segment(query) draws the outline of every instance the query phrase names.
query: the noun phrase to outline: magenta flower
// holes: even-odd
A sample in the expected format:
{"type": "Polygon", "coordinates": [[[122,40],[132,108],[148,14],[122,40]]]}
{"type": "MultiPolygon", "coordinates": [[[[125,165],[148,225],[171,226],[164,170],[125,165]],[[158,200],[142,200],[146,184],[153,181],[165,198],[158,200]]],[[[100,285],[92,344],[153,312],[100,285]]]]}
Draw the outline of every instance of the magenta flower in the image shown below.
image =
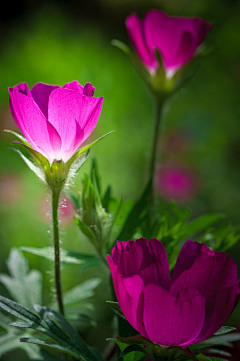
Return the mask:
{"type": "Polygon", "coordinates": [[[146,239],[142,238],[136,241],[118,242],[113,249],[112,256],[106,256],[109,264],[116,294],[119,304],[127,320],[141,335],[160,345],[186,347],[191,344],[198,343],[208,338],[222,327],[238,303],[240,291],[239,282],[237,278],[237,268],[232,258],[222,252],[211,251],[206,245],[188,240],[182,248],[177,260],[171,279],[169,269],[167,254],[161,242],[152,238],[148,243],[146,239]]]}
{"type": "Polygon", "coordinates": [[[168,78],[173,76],[177,70],[192,59],[201,43],[203,42],[207,34],[211,28],[211,24],[207,23],[203,20],[199,18],[191,18],[169,17],[161,11],[157,10],[150,10],[146,15],[143,21],[139,20],[137,15],[133,14],[128,17],[126,21],[126,24],[130,38],[138,54],[143,62],[150,72],[154,73],[159,66],[159,64],[155,56],[155,48],[159,50],[163,60],[163,64],[168,78]]]}
{"type": "Polygon", "coordinates": [[[13,87],[9,87],[11,113],[17,125],[33,149],[44,155],[51,163],[55,160],[61,160],[66,163],[85,140],[89,137],[96,125],[101,111],[103,98],[94,98],[93,96],[95,89],[90,83],[86,83],[84,87],[80,85],[76,80],[61,87],[56,85],[51,85],[40,83],[35,84],[31,91],[26,83],[22,83],[13,87]]]}

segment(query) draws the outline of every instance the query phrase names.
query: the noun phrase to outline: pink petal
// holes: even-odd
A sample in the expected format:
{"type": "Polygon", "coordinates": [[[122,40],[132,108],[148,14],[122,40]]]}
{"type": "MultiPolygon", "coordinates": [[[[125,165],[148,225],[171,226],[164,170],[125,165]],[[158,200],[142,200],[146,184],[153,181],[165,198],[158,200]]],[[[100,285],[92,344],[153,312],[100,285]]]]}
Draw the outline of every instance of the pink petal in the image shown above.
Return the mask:
{"type": "Polygon", "coordinates": [[[93,96],[95,91],[95,87],[93,87],[91,83],[86,83],[84,86],[83,91],[83,95],[89,96],[93,96]]]}
{"type": "Polygon", "coordinates": [[[26,83],[21,83],[13,87],[9,87],[8,89],[9,93],[9,97],[10,109],[12,116],[15,122],[23,134],[25,135],[24,132],[25,131],[22,127],[21,121],[20,123],[17,116],[15,113],[13,101],[12,97],[13,98],[15,99],[15,97],[13,97],[13,92],[16,91],[17,91],[23,94],[32,98],[32,95],[28,87],[28,84],[26,83]]]}
{"type": "Polygon", "coordinates": [[[162,12],[157,10],[151,10],[146,15],[144,23],[144,29],[146,38],[146,42],[150,48],[156,47],[160,52],[163,58],[164,67],[170,71],[175,71],[182,65],[189,61],[194,55],[198,47],[204,39],[211,27],[211,25],[198,18],[191,18],[169,17],[162,12]]]}
{"type": "Polygon", "coordinates": [[[52,156],[52,148],[49,136],[49,131],[48,123],[37,105],[33,99],[17,91],[10,91],[10,108],[15,121],[21,130],[23,134],[34,149],[45,155],[50,161],[52,156]]]}
{"type": "Polygon", "coordinates": [[[100,115],[102,107],[103,99],[103,97],[99,98],[95,98],[91,96],[87,96],[83,95],[82,100],[82,104],[81,113],[79,118],[77,121],[79,126],[82,131],[81,133],[76,134],[76,136],[74,146],[74,150],[76,150],[90,135],[93,131],[96,125],[100,115]]]}
{"type": "Polygon", "coordinates": [[[142,60],[146,65],[149,69],[151,71],[155,71],[158,67],[158,63],[156,59],[155,60],[155,55],[154,48],[152,47],[148,47],[147,43],[146,43],[143,25],[141,21],[139,20],[137,15],[133,13],[133,14],[129,16],[126,20],[126,25],[129,35],[130,38],[137,52],[142,60]]]}
{"type": "Polygon", "coordinates": [[[144,286],[142,280],[139,275],[135,275],[132,277],[126,279],[122,279],[121,275],[119,275],[117,267],[114,263],[108,254],[107,259],[110,269],[112,276],[115,291],[117,299],[119,303],[121,309],[129,323],[136,329],[138,330],[138,322],[142,321],[138,317],[138,306],[142,307],[141,301],[139,303],[140,296],[144,286]]]}
{"type": "Polygon", "coordinates": [[[50,93],[55,89],[59,88],[59,86],[57,85],[50,85],[42,83],[38,83],[34,85],[31,91],[32,95],[32,96],[39,107],[43,113],[46,119],[48,119],[48,104],[50,93]]]}
{"type": "Polygon", "coordinates": [[[73,81],[71,82],[66,84],[62,87],[68,89],[82,93],[83,93],[83,86],[77,81],[73,81]]]}
{"type": "Polygon", "coordinates": [[[148,242],[144,237],[135,241],[121,242],[117,242],[117,243],[113,250],[112,257],[114,264],[118,266],[118,273],[123,279],[139,274],[145,285],[150,282],[154,282],[160,285],[164,288],[168,289],[170,285],[170,275],[167,255],[164,247],[161,242],[155,239],[152,239],[148,242]]]}
{"type": "Polygon", "coordinates": [[[101,110],[102,98],[87,97],[79,92],[65,88],[61,88],[53,91],[50,95],[48,113],[50,122],[58,132],[62,141],[61,157],[65,163],[72,155],[77,148],[92,132],[97,122],[101,110]]]}
{"type": "Polygon", "coordinates": [[[194,287],[198,289],[202,295],[206,297],[206,310],[208,311],[216,301],[216,296],[223,288],[234,285],[237,281],[237,266],[231,257],[223,252],[216,252],[209,250],[205,244],[200,244],[196,242],[188,241],[183,247],[178,257],[172,277],[170,290],[172,294],[176,294],[187,286],[188,287],[194,287]]]}
{"type": "Polygon", "coordinates": [[[222,327],[229,317],[237,305],[239,301],[240,292],[239,281],[235,285],[222,289],[217,296],[216,303],[210,312],[206,315],[206,319],[202,330],[199,336],[193,343],[197,343],[201,342],[210,337],[215,333],[222,327]]]}
{"type": "Polygon", "coordinates": [[[153,284],[148,284],[144,290],[144,304],[143,319],[147,335],[150,340],[161,345],[174,346],[189,344],[197,338],[203,326],[205,317],[205,299],[195,288],[187,288],[182,291],[176,296],[171,295],[168,291],[157,285],[153,284]]]}

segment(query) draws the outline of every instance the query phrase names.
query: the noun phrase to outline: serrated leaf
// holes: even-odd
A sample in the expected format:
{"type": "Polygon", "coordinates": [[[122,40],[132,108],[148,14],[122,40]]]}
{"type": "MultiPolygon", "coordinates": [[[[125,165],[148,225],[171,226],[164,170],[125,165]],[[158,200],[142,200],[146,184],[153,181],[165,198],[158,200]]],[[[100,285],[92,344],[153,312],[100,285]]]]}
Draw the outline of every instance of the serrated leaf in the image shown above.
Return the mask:
{"type": "Polygon", "coordinates": [[[24,161],[31,171],[33,171],[39,179],[45,183],[46,183],[44,172],[40,168],[36,166],[27,158],[17,149],[13,148],[9,148],[16,152],[22,159],[24,161]]]}
{"type": "Polygon", "coordinates": [[[77,304],[83,300],[87,298],[92,297],[94,294],[93,290],[95,290],[97,286],[101,283],[101,279],[99,278],[92,278],[76,286],[69,291],[64,294],[64,304],[69,306],[72,305],[77,304]]]}
{"type": "Polygon", "coordinates": [[[214,336],[221,335],[231,332],[236,330],[236,328],[234,327],[224,326],[220,328],[214,335],[214,336]]]}
{"type": "Polygon", "coordinates": [[[10,254],[7,264],[11,276],[4,274],[0,274],[0,282],[4,285],[15,300],[20,303],[24,306],[31,309],[33,304],[42,302],[42,274],[36,270],[31,270],[29,273],[28,265],[28,261],[17,248],[12,248],[10,254]]]}
{"type": "Polygon", "coordinates": [[[118,302],[110,301],[106,301],[106,302],[115,313],[119,316],[126,320],[126,318],[123,313],[120,307],[118,302]]]}

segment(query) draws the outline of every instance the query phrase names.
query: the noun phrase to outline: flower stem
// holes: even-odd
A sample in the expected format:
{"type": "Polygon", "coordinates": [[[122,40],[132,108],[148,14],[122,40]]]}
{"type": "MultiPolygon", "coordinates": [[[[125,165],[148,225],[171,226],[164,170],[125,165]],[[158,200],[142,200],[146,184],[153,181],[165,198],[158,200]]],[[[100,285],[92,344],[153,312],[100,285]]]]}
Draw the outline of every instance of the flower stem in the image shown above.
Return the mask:
{"type": "Polygon", "coordinates": [[[164,102],[162,100],[158,99],[156,99],[156,105],[155,122],[154,126],[153,143],[150,161],[149,175],[153,183],[155,170],[156,161],[156,157],[158,141],[160,132],[159,129],[160,128],[162,111],[164,102]]]}
{"type": "Polygon", "coordinates": [[[59,311],[64,317],[64,308],[62,295],[61,278],[61,272],[60,251],[59,226],[58,215],[58,210],[60,191],[59,189],[52,189],[52,213],[53,229],[54,251],[54,263],[55,283],[57,299],[59,311]]]}

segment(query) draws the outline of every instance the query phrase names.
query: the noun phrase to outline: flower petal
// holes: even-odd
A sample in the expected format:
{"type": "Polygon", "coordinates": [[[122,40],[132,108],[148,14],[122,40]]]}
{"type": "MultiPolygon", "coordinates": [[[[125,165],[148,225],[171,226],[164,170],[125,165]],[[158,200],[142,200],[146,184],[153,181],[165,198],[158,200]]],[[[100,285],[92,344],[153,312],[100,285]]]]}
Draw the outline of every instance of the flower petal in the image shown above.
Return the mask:
{"type": "Polygon", "coordinates": [[[130,38],[135,48],[143,62],[144,62],[149,69],[151,71],[155,71],[158,67],[158,63],[156,59],[155,58],[155,54],[153,46],[149,48],[145,40],[144,33],[143,25],[141,21],[139,20],[137,15],[134,12],[133,14],[129,16],[126,20],[126,25],[129,35],[130,38]]]}
{"type": "Polygon", "coordinates": [[[153,282],[162,286],[163,288],[168,289],[170,285],[170,275],[167,255],[164,247],[161,242],[156,239],[152,239],[148,242],[144,237],[135,241],[121,242],[118,241],[112,252],[112,257],[114,264],[118,266],[118,273],[124,279],[138,274],[142,279],[145,285],[150,282],[153,282]]]}
{"type": "Polygon", "coordinates": [[[59,86],[57,85],[50,85],[42,83],[38,83],[34,85],[31,91],[33,97],[35,101],[36,102],[43,113],[46,119],[48,119],[48,104],[50,93],[55,89],[59,88],[59,86]]]}
{"type": "Polygon", "coordinates": [[[215,333],[222,327],[229,317],[237,305],[239,301],[240,291],[239,280],[235,285],[222,289],[217,296],[216,303],[212,309],[209,314],[206,315],[206,319],[202,330],[199,336],[193,343],[197,343],[201,342],[210,337],[215,333]]]}
{"type": "Polygon", "coordinates": [[[76,91],[80,93],[83,93],[83,87],[79,82],[75,80],[76,81],[73,81],[64,85],[63,88],[66,88],[71,90],[76,91]]]}
{"type": "Polygon", "coordinates": [[[61,157],[65,163],[72,155],[77,148],[91,133],[96,125],[101,110],[102,98],[89,97],[81,94],[82,93],[65,88],[61,88],[55,90],[50,94],[48,112],[50,122],[58,132],[62,141],[61,157]]]}
{"type": "Polygon", "coordinates": [[[121,309],[129,323],[136,329],[138,330],[138,315],[139,299],[144,286],[143,282],[139,275],[135,275],[132,277],[126,279],[122,279],[118,272],[118,267],[114,263],[111,257],[108,254],[107,259],[110,269],[112,276],[115,291],[117,299],[119,303],[121,309]]]}
{"type": "Polygon", "coordinates": [[[202,329],[205,317],[205,299],[195,288],[187,288],[182,291],[176,296],[171,295],[168,291],[157,285],[153,284],[148,284],[144,290],[144,304],[143,319],[147,335],[150,340],[161,345],[174,346],[179,346],[189,344],[196,339],[202,329]]]}
{"type": "Polygon", "coordinates": [[[206,297],[206,304],[207,312],[216,301],[216,296],[220,290],[226,287],[231,286],[237,282],[237,266],[231,257],[223,252],[216,252],[209,250],[205,244],[200,244],[196,242],[188,241],[182,248],[177,260],[172,277],[170,290],[172,294],[177,294],[178,292],[186,287],[194,287],[198,289],[202,295],[206,297]]]}
{"type": "Polygon", "coordinates": [[[75,140],[75,145],[74,143],[75,150],[88,138],[94,129],[96,125],[100,115],[102,107],[103,99],[103,97],[99,98],[95,98],[92,96],[87,96],[83,95],[82,100],[82,107],[80,117],[77,121],[80,128],[83,130],[75,140]]]}
{"type": "Polygon", "coordinates": [[[194,55],[198,47],[204,39],[212,26],[199,18],[191,18],[169,17],[161,11],[155,10],[151,10],[146,14],[144,25],[144,29],[146,36],[146,42],[150,48],[156,47],[160,52],[163,58],[163,62],[166,69],[170,71],[175,71],[182,65],[189,61],[194,55]]]}
{"type": "Polygon", "coordinates": [[[18,91],[9,90],[10,96],[10,107],[13,117],[23,134],[34,149],[38,151],[42,154],[49,159],[52,153],[52,148],[49,136],[47,120],[45,118],[43,114],[37,105],[34,101],[32,97],[31,98],[18,91]]]}

